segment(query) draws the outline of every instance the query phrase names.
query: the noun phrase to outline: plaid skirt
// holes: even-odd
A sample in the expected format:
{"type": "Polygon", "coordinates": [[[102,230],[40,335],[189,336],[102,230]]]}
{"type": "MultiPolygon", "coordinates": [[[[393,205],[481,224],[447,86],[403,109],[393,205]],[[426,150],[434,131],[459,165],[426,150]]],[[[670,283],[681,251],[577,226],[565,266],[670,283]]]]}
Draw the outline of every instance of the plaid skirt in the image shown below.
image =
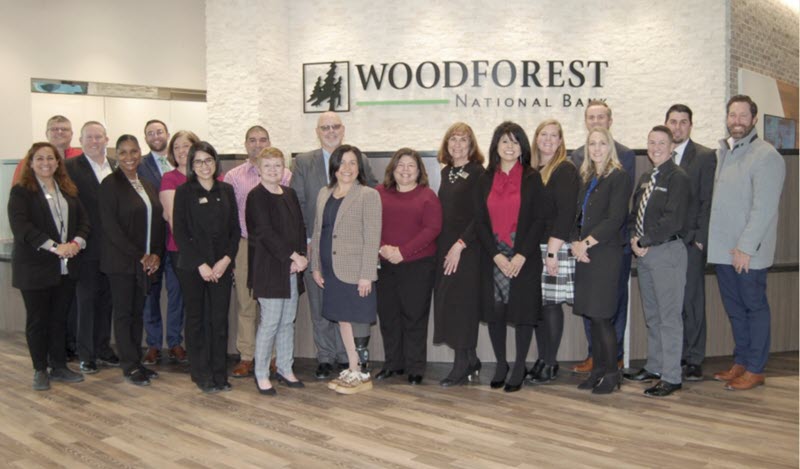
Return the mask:
{"type": "Polygon", "coordinates": [[[543,244],[540,245],[543,263],[543,268],[541,280],[542,286],[542,305],[549,305],[565,303],[573,304],[574,300],[574,280],[576,259],[571,254],[569,243],[564,243],[557,253],[557,257],[559,266],[559,271],[557,276],[552,276],[547,273],[546,265],[547,245],[543,244]]]}

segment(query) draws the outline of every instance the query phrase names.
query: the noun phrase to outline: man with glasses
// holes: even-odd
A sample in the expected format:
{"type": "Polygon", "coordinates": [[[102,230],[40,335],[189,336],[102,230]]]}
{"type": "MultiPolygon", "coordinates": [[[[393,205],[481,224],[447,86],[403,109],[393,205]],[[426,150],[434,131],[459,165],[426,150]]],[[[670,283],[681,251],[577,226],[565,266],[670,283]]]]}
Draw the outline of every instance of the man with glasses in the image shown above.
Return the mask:
{"type": "MultiPolygon", "coordinates": [[[[48,119],[46,126],[46,138],[48,142],[55,146],[63,158],[72,158],[82,154],[81,149],[70,147],[73,134],[71,123],[67,118],[61,115],[56,115],[48,119]]],[[[21,174],[22,164],[21,160],[15,170],[12,180],[12,185],[17,183],[21,174]]]]}
{"type": "MultiPolygon", "coordinates": [[[[329,183],[329,162],[331,153],[342,144],[345,132],[345,127],[340,118],[335,112],[329,111],[321,114],[317,122],[316,133],[322,147],[297,156],[292,166],[293,176],[291,187],[296,191],[300,204],[307,232],[312,233],[314,227],[317,197],[321,188],[329,183]]],[[[333,371],[334,363],[338,363],[340,370],[348,367],[347,356],[336,324],[322,317],[322,291],[309,275],[304,278],[312,320],[315,345],[317,349],[317,359],[319,364],[315,374],[316,379],[328,379],[333,371]]],[[[370,166],[368,158],[363,157],[363,165],[368,186],[377,186],[377,181],[370,166]]],[[[310,238],[307,253],[311,255],[310,238]]]]}

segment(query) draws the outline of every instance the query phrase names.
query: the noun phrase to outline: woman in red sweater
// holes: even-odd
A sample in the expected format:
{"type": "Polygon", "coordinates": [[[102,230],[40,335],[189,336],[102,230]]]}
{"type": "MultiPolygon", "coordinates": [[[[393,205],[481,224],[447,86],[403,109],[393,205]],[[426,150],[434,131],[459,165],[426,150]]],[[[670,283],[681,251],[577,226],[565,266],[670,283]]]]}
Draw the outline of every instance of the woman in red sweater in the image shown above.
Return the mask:
{"type": "Polygon", "coordinates": [[[421,384],[426,362],[427,327],[435,272],[436,239],[442,228],[441,205],[436,195],[428,186],[428,178],[420,154],[409,148],[401,148],[393,156],[386,170],[384,182],[377,187],[383,206],[379,278],[377,284],[377,300],[379,321],[384,344],[385,360],[384,368],[374,378],[379,381],[408,372],[408,381],[412,384],[421,384]]]}

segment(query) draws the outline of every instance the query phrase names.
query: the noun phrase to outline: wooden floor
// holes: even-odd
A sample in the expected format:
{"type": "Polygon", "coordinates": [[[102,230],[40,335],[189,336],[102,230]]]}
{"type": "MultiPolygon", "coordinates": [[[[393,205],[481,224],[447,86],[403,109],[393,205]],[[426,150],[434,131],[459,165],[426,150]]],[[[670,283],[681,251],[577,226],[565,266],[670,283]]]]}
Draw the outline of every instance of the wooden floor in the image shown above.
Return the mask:
{"type": "MultiPolygon", "coordinates": [[[[23,334],[0,334],[0,467],[116,467],[191,468],[444,467],[467,468],[494,467],[684,467],[798,467],[798,353],[773,354],[767,372],[767,386],[746,392],[725,392],[721,383],[710,381],[685,385],[684,390],[666,399],[648,399],[641,394],[643,386],[628,384],[612,396],[595,396],[575,389],[580,377],[564,372],[553,385],[528,387],[512,395],[490,389],[487,384],[444,389],[435,384],[447,372],[447,365],[431,365],[424,385],[411,387],[402,378],[355,396],[338,395],[311,377],[314,364],[306,359],[298,362],[295,368],[308,385],[303,391],[278,387],[279,395],[273,398],[258,395],[251,380],[232,380],[234,391],[206,396],[192,385],[185,370],[175,365],[156,366],[162,376],[147,388],[138,388],[124,382],[118,369],[106,369],[73,386],[55,382],[49,392],[32,392],[30,362],[23,334]]],[[[707,362],[706,375],[730,362],[713,358],[707,362]]],[[[490,381],[492,366],[485,366],[482,383],[490,381]]]]}

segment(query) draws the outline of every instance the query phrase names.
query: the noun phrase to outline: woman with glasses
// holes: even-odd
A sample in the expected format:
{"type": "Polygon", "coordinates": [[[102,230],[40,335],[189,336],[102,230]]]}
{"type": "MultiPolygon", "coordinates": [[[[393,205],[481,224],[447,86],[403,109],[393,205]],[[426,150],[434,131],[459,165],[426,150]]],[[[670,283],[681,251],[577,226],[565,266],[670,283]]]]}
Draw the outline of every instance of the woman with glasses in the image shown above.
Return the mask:
{"type": "Polygon", "coordinates": [[[227,377],[228,311],[231,293],[233,262],[237,253],[241,234],[235,197],[232,186],[218,180],[220,170],[217,152],[209,143],[201,141],[192,145],[189,151],[187,165],[188,169],[187,182],[176,190],[173,213],[173,232],[181,253],[178,260],[178,275],[183,293],[186,313],[186,340],[190,361],[190,371],[192,379],[204,394],[231,390],[227,377]]]}

